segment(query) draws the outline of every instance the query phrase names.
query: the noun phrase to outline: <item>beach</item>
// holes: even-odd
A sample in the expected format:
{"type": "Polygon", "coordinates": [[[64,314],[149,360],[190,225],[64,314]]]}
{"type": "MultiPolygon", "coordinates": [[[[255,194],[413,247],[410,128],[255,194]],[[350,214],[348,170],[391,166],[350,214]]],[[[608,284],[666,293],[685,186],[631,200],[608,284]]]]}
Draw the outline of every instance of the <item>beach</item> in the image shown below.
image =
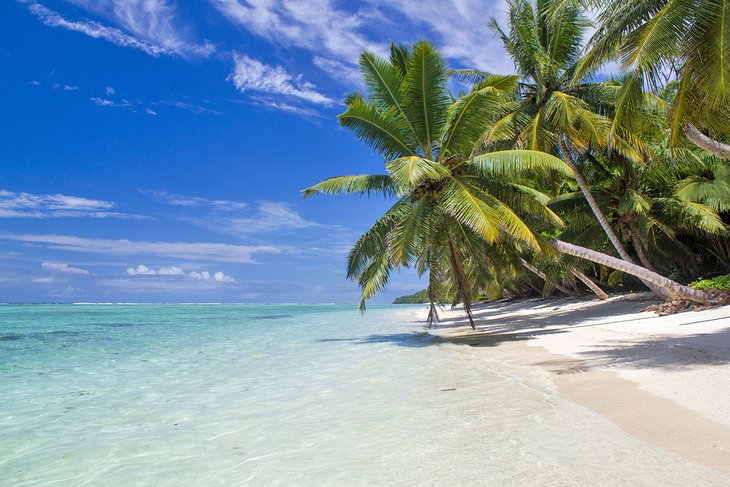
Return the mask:
{"type": "Polygon", "coordinates": [[[516,373],[542,383],[564,398],[591,409],[635,437],[654,446],[725,473],[730,473],[730,310],[729,306],[663,316],[643,310],[656,301],[649,292],[611,297],[605,301],[568,298],[506,301],[475,306],[476,330],[472,330],[461,309],[446,310],[439,325],[429,331],[433,335],[480,349],[482,358],[515,367],[516,373]]]}

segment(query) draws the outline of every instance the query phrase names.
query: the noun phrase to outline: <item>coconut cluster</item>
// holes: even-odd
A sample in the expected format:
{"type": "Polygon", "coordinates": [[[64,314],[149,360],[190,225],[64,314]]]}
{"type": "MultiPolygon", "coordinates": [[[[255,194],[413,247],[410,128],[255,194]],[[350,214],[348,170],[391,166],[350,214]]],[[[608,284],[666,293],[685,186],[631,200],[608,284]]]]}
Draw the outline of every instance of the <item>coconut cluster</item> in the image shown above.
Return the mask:
{"type": "Polygon", "coordinates": [[[439,180],[435,180],[427,179],[416,187],[413,192],[412,199],[414,201],[418,201],[427,196],[430,196],[435,199],[440,198],[442,191],[446,184],[447,180],[443,179],[439,180]]]}

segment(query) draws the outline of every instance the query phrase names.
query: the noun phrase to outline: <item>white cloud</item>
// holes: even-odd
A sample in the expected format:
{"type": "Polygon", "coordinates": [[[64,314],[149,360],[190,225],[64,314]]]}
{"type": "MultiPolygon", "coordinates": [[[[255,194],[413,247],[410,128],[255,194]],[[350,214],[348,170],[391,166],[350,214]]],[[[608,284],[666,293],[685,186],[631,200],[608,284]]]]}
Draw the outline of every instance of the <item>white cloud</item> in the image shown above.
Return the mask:
{"type": "Polygon", "coordinates": [[[234,62],[234,70],[228,77],[240,92],[244,93],[249,92],[282,95],[315,104],[330,106],[334,103],[333,99],[318,92],[315,85],[301,80],[301,76],[293,77],[281,66],[270,66],[250,57],[234,52],[233,56],[234,62]]]}
{"type": "Polygon", "coordinates": [[[78,275],[90,275],[90,272],[86,270],[80,268],[72,267],[68,264],[64,263],[44,262],[41,265],[43,269],[51,271],[69,274],[78,275]]]}
{"type": "Polygon", "coordinates": [[[150,115],[154,115],[153,116],[157,115],[157,112],[149,108],[145,108],[144,112],[150,115]]]}
{"type": "Polygon", "coordinates": [[[153,103],[154,104],[171,106],[173,107],[189,111],[196,114],[206,113],[208,114],[221,115],[221,112],[204,106],[192,103],[182,101],[178,100],[164,100],[153,103]]]}
{"type": "Polygon", "coordinates": [[[263,202],[258,204],[257,212],[253,217],[235,218],[230,218],[225,221],[230,231],[237,234],[245,234],[264,233],[282,229],[299,229],[317,227],[323,226],[321,224],[305,219],[289,206],[289,204],[281,202],[263,202]]]}
{"type": "Polygon", "coordinates": [[[32,80],[28,83],[34,86],[39,86],[42,84],[38,81],[36,80],[32,80]]]}
{"type": "Polygon", "coordinates": [[[116,92],[114,88],[110,86],[105,87],[105,91],[106,95],[111,96],[115,94],[116,92]]]}
{"type": "Polygon", "coordinates": [[[186,57],[193,56],[209,56],[215,52],[215,45],[206,40],[201,43],[196,43],[188,40],[188,29],[179,26],[176,21],[176,6],[167,0],[68,0],[73,4],[89,12],[104,17],[120,26],[123,30],[105,25],[97,21],[85,20],[68,20],[60,14],[32,0],[17,0],[28,4],[29,11],[47,26],[60,27],[85,34],[91,37],[103,39],[120,46],[136,48],[152,56],[169,55],[174,54],[186,57]]]}
{"type": "Polygon", "coordinates": [[[457,60],[468,66],[501,73],[512,72],[513,66],[499,39],[486,27],[492,15],[503,24],[506,17],[506,1],[500,0],[369,0],[348,11],[340,7],[343,3],[332,0],[313,0],[305,2],[294,0],[209,0],[228,18],[249,32],[285,48],[293,46],[307,50],[312,53],[314,64],[338,81],[344,80],[352,84],[359,84],[356,67],[360,52],[367,50],[382,54],[386,53],[385,35],[399,42],[411,43],[423,38],[432,39],[447,57],[457,60]]]}
{"type": "Polygon", "coordinates": [[[0,190],[0,218],[18,218],[83,217],[106,218],[112,217],[121,218],[142,218],[138,216],[111,211],[115,206],[114,202],[57,194],[33,194],[22,192],[13,192],[5,190],[0,190]]]}
{"type": "Polygon", "coordinates": [[[209,281],[211,280],[219,282],[236,282],[232,277],[226,275],[222,272],[218,271],[211,275],[208,271],[196,272],[198,271],[191,271],[188,275],[189,278],[193,280],[205,281],[209,281]]]}
{"type": "Polygon", "coordinates": [[[55,282],[54,278],[50,277],[41,277],[43,278],[39,278],[33,279],[33,282],[37,283],[41,283],[46,284],[55,282]]]}
{"type": "Polygon", "coordinates": [[[91,102],[99,106],[108,107],[114,107],[127,108],[132,110],[132,103],[125,99],[122,99],[118,101],[113,100],[104,98],[95,97],[90,98],[91,102]]]}
{"type": "Polygon", "coordinates": [[[100,97],[93,97],[89,99],[95,104],[99,106],[115,106],[115,102],[111,100],[99,98],[100,97]]]}
{"type": "Polygon", "coordinates": [[[351,13],[337,8],[333,0],[312,0],[308,1],[286,0],[275,1],[267,0],[210,0],[227,17],[245,29],[265,39],[285,47],[295,46],[355,65],[362,50],[381,51],[384,45],[369,40],[362,32],[372,18],[363,10],[351,13]]]}
{"type": "Polygon", "coordinates": [[[158,269],[150,268],[144,265],[140,264],[136,268],[132,267],[128,268],[126,273],[131,276],[167,276],[186,277],[191,280],[198,281],[212,281],[230,283],[236,280],[220,271],[217,271],[212,274],[208,271],[190,271],[187,275],[183,269],[175,266],[169,267],[162,267],[158,269]]]}
{"type": "Polygon", "coordinates": [[[218,199],[209,199],[196,196],[180,195],[162,191],[155,191],[139,190],[144,194],[150,195],[157,200],[168,205],[184,207],[208,207],[214,210],[221,211],[239,211],[245,209],[248,205],[242,202],[218,199]]]}
{"type": "Polygon", "coordinates": [[[220,271],[213,273],[213,279],[220,282],[235,282],[235,280],[231,277],[227,275],[220,271]]]}
{"type": "Polygon", "coordinates": [[[79,89],[79,87],[77,86],[63,85],[63,90],[66,91],[75,91],[79,89]]]}
{"type": "Polygon", "coordinates": [[[151,269],[144,265],[140,264],[135,268],[129,267],[126,271],[128,275],[134,276],[139,275],[156,275],[158,272],[153,269],[151,269]]]}
{"type": "Polygon", "coordinates": [[[124,47],[130,47],[141,50],[146,53],[152,56],[157,56],[168,53],[167,49],[145,41],[136,38],[126,34],[120,30],[115,28],[106,26],[98,22],[87,20],[76,21],[68,20],[58,13],[49,9],[42,5],[35,2],[24,2],[22,3],[28,3],[28,9],[34,15],[44,24],[50,27],[61,27],[72,31],[79,32],[91,37],[106,40],[116,45],[124,47]]]}
{"type": "MultiPolygon", "coordinates": [[[[506,23],[507,6],[505,0],[419,0],[370,0],[371,5],[386,13],[391,9],[406,17],[416,25],[425,26],[434,34],[433,40],[445,56],[461,61],[467,66],[500,73],[510,73],[514,71],[513,63],[504,49],[501,41],[487,26],[492,16],[504,27],[506,23]]],[[[398,16],[385,16],[391,18],[398,18],[398,16]]],[[[409,43],[417,39],[408,39],[409,43]]]]}
{"type": "Polygon", "coordinates": [[[127,274],[131,276],[144,275],[176,276],[186,275],[182,268],[174,266],[168,267],[162,267],[156,270],[148,267],[142,264],[141,264],[136,267],[129,267],[126,271],[127,274]]]}
{"type": "Polygon", "coordinates": [[[247,216],[236,216],[225,214],[198,216],[187,219],[192,223],[219,232],[240,237],[277,232],[288,232],[308,228],[336,228],[304,218],[287,203],[283,202],[259,202],[254,211],[249,211],[247,216]]]}
{"type": "Polygon", "coordinates": [[[296,115],[310,120],[322,118],[325,116],[315,109],[308,107],[297,106],[265,97],[251,96],[249,100],[243,101],[244,100],[229,99],[231,102],[242,105],[250,105],[262,108],[266,110],[282,111],[296,115]]]}
{"type": "Polygon", "coordinates": [[[336,80],[346,80],[353,86],[361,84],[361,73],[358,67],[354,65],[354,61],[347,63],[315,55],[312,59],[313,64],[314,64],[329,75],[332,78],[336,80]]]}
{"type": "Polygon", "coordinates": [[[0,240],[7,240],[44,245],[48,248],[62,251],[122,256],[137,255],[144,255],[162,257],[170,259],[225,262],[247,264],[255,263],[254,256],[260,254],[278,254],[293,251],[283,246],[260,245],[254,246],[201,242],[158,242],[121,240],[99,239],[94,239],[72,236],[52,235],[14,234],[0,234],[0,240]]]}
{"type": "Polygon", "coordinates": [[[157,271],[158,275],[169,276],[177,276],[184,275],[184,271],[180,268],[175,266],[170,266],[172,267],[162,267],[157,271]]]}
{"type": "Polygon", "coordinates": [[[199,272],[195,271],[191,271],[188,275],[189,278],[195,280],[210,280],[210,275],[208,271],[199,272]]]}

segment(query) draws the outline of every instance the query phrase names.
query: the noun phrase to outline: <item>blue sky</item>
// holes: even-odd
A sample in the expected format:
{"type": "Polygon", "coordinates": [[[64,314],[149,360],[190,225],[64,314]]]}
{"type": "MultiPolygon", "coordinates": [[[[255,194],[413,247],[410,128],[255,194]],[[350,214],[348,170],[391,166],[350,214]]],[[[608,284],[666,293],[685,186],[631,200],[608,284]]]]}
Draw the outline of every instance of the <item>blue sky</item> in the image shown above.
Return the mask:
{"type": "MultiPolygon", "coordinates": [[[[2,146],[0,170],[0,302],[357,302],[358,286],[344,279],[347,249],[387,206],[387,201],[354,197],[319,197],[303,201],[299,190],[332,175],[383,172],[383,161],[336,123],[344,94],[360,88],[357,57],[363,49],[384,53],[390,40],[408,43],[425,38],[439,46],[453,66],[508,72],[513,69],[498,40],[485,26],[490,16],[505,18],[502,1],[452,0],[283,1],[203,0],[193,2],[154,0],[3,1],[0,5],[0,93],[2,146]]],[[[395,296],[425,287],[412,272],[395,275],[389,289],[373,302],[389,302],[395,296]]]]}

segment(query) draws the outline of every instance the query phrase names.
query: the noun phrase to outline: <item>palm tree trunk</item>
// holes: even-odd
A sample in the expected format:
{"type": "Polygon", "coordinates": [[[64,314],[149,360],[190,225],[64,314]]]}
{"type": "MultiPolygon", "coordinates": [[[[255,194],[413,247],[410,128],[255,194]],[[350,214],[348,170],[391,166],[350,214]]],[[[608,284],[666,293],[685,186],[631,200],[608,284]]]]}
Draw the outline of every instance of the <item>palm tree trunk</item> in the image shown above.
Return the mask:
{"type": "Polygon", "coordinates": [[[451,268],[454,280],[456,284],[463,303],[464,309],[466,313],[472,329],[475,329],[475,323],[472,315],[471,306],[471,289],[467,277],[464,272],[461,260],[455,243],[452,238],[448,237],[451,261],[451,268]]]}
{"type": "Polygon", "coordinates": [[[712,297],[701,291],[687,287],[649,270],[632,263],[589,249],[558,240],[552,240],[554,248],[560,252],[576,257],[588,260],[592,262],[612,268],[635,276],[643,281],[649,282],[660,288],[668,290],[670,294],[685,298],[698,303],[707,304],[712,301],[712,297]]]}
{"type": "Polygon", "coordinates": [[[604,300],[608,298],[608,295],[596,284],[587,276],[576,268],[571,268],[571,273],[587,286],[600,300],[604,300]]]}
{"type": "MultiPolygon", "coordinates": [[[[630,256],[611,226],[596,201],[587,183],[581,174],[573,158],[572,154],[562,139],[559,139],[560,148],[563,153],[565,162],[570,168],[579,186],[591,209],[613,246],[624,261],[635,264],[634,260],[630,256]]],[[[666,291],[660,287],[655,286],[643,280],[641,281],[662,299],[666,299],[668,295],[666,291]]]]}
{"type": "Polygon", "coordinates": [[[719,157],[726,159],[730,159],[730,145],[724,143],[713,139],[704,134],[692,124],[688,123],[685,128],[685,133],[690,141],[697,146],[719,157]]]}
{"type": "MultiPolygon", "coordinates": [[[[528,262],[524,259],[520,259],[522,265],[531,272],[540,277],[543,281],[547,281],[547,277],[544,273],[528,262]]],[[[563,286],[559,284],[553,284],[554,287],[565,294],[573,297],[573,293],[563,286]]]]}
{"type": "Polygon", "coordinates": [[[653,272],[659,273],[657,269],[653,265],[644,251],[642,242],[637,229],[635,223],[631,222],[629,225],[629,231],[632,241],[633,246],[638,256],[640,261],[644,267],[653,272]]]}
{"type": "Polygon", "coordinates": [[[434,270],[431,268],[429,271],[429,283],[428,287],[429,307],[429,311],[427,319],[427,325],[429,329],[435,324],[433,323],[438,323],[439,319],[438,311],[436,305],[437,294],[436,291],[437,284],[436,283],[436,278],[434,270]]]}

